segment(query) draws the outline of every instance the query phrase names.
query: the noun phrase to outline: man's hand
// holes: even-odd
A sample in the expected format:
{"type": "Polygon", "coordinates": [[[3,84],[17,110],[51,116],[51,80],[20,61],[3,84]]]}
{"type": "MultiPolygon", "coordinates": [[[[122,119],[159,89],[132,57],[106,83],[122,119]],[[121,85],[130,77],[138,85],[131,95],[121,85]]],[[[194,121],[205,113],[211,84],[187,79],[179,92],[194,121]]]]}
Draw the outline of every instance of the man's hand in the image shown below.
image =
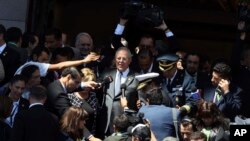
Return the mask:
{"type": "Polygon", "coordinates": [[[123,108],[127,107],[127,102],[128,104],[126,97],[121,96],[120,101],[121,107],[123,108]]]}
{"type": "Polygon", "coordinates": [[[218,85],[220,87],[224,94],[227,94],[229,91],[229,86],[230,82],[228,80],[222,79],[221,80],[218,85]]]}
{"type": "Polygon", "coordinates": [[[96,138],[93,136],[92,136],[87,140],[92,141],[103,141],[101,139],[97,138],[96,138]]]}
{"type": "Polygon", "coordinates": [[[163,20],[161,25],[157,27],[154,28],[159,29],[161,29],[159,30],[165,31],[169,28],[168,27],[165,22],[164,20],[163,20]]]}
{"type": "Polygon", "coordinates": [[[142,106],[141,101],[138,99],[136,102],[137,109],[140,109],[142,106]]]}
{"type": "Polygon", "coordinates": [[[120,18],[120,20],[119,24],[125,26],[125,24],[126,24],[128,20],[123,18],[120,18]]]}
{"type": "Polygon", "coordinates": [[[89,62],[98,60],[100,57],[100,55],[98,55],[95,53],[90,53],[90,54],[86,56],[83,60],[84,60],[84,63],[89,63],[89,62]]]}
{"type": "Polygon", "coordinates": [[[88,82],[84,82],[84,87],[90,87],[88,88],[94,89],[100,85],[96,82],[94,81],[86,81],[88,82]]]}

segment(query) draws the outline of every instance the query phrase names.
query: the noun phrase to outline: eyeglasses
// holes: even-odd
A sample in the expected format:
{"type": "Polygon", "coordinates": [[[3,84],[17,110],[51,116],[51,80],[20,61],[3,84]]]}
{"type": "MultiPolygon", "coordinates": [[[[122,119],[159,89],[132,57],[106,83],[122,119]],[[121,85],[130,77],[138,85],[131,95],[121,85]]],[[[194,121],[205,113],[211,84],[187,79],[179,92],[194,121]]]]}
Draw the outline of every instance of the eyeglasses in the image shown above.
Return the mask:
{"type": "Polygon", "coordinates": [[[87,43],[83,43],[80,45],[85,46],[89,46],[91,45],[87,43]]]}

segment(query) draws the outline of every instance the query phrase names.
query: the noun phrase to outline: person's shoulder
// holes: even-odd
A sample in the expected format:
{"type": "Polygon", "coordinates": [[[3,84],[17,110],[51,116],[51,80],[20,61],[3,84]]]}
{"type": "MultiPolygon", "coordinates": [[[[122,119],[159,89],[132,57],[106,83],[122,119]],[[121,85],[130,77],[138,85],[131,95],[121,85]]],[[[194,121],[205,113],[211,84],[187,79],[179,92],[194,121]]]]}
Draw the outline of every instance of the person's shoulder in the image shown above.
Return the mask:
{"type": "Polygon", "coordinates": [[[111,136],[107,137],[104,141],[125,141],[130,137],[126,136],[111,136]]]}

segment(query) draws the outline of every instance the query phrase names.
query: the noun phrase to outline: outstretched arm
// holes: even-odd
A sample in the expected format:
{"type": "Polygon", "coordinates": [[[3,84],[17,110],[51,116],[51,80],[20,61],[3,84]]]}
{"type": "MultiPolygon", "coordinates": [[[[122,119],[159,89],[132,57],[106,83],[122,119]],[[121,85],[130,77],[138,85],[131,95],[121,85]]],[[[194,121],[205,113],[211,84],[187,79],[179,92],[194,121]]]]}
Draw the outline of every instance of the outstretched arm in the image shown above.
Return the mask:
{"type": "Polygon", "coordinates": [[[100,56],[95,54],[89,54],[89,55],[85,57],[85,58],[81,60],[71,61],[62,62],[55,64],[51,64],[48,69],[51,70],[58,70],[68,67],[77,66],[85,63],[89,63],[89,62],[98,60],[100,56]]]}

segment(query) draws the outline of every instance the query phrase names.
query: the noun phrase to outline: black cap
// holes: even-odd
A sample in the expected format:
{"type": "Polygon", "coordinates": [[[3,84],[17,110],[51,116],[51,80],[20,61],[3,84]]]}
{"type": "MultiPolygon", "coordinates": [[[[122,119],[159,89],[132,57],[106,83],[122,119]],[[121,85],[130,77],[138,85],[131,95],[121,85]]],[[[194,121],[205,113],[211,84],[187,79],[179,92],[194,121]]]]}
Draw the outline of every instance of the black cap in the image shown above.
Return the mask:
{"type": "Polygon", "coordinates": [[[172,69],[179,59],[179,56],[175,54],[166,54],[159,56],[157,59],[157,60],[159,63],[159,69],[162,71],[166,71],[172,69]]]}

